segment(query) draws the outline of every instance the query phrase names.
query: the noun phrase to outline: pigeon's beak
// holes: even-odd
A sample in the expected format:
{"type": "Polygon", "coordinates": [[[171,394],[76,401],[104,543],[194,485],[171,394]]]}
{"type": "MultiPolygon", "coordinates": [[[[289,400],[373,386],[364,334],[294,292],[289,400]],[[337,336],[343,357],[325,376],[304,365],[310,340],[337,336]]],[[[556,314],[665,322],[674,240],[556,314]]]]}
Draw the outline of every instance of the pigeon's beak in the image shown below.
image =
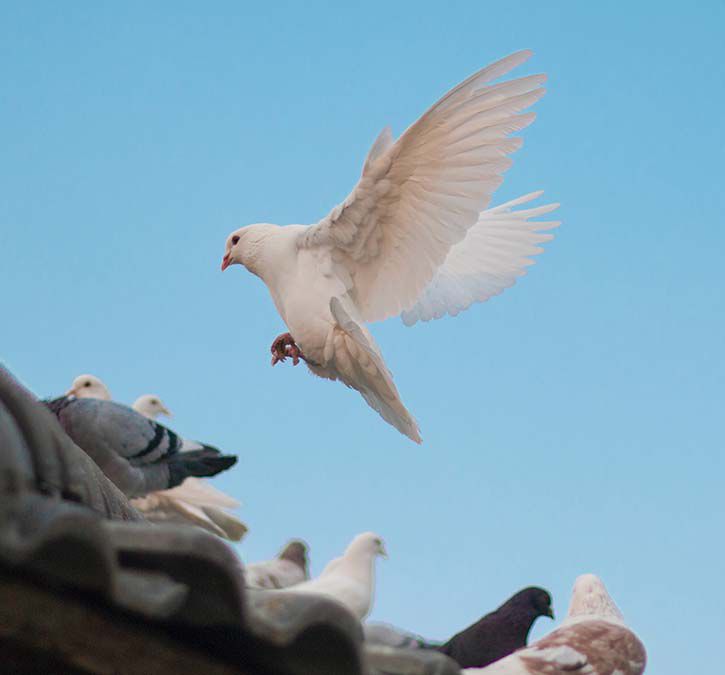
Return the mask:
{"type": "Polygon", "coordinates": [[[546,613],[546,617],[547,616],[553,620],[555,619],[553,608],[549,607],[546,613]]]}
{"type": "Polygon", "coordinates": [[[228,252],[223,258],[221,265],[221,271],[224,271],[231,264],[230,261],[230,255],[228,252]]]}
{"type": "Polygon", "coordinates": [[[173,416],[172,412],[167,408],[164,406],[163,405],[160,412],[169,418],[172,418],[173,416]]]}
{"type": "Polygon", "coordinates": [[[388,555],[384,544],[382,543],[381,542],[379,549],[379,555],[384,558],[388,560],[388,555]]]}
{"type": "Polygon", "coordinates": [[[65,394],[65,396],[77,396],[77,390],[73,388],[70,388],[65,394]]]}

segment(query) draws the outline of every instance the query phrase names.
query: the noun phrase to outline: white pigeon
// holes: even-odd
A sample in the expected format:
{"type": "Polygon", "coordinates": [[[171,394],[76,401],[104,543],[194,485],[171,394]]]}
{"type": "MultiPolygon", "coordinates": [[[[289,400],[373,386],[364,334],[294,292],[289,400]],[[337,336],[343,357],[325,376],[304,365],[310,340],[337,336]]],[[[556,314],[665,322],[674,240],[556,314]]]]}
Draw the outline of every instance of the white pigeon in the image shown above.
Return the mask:
{"type": "Polygon", "coordinates": [[[112,400],[110,392],[108,388],[98,377],[89,374],[80,375],[74,379],[69,390],[64,394],[67,396],[74,396],[78,398],[95,398],[103,400],[112,400]]]}
{"type": "MultiPolygon", "coordinates": [[[[144,514],[146,518],[155,522],[172,522],[196,525],[221,537],[236,541],[241,539],[248,530],[247,526],[231,511],[240,507],[241,503],[219,490],[203,479],[190,476],[185,479],[183,483],[171,489],[153,492],[143,497],[131,499],[133,506],[144,514]]],[[[83,374],[74,379],[66,395],[81,398],[94,398],[104,400],[112,400],[110,390],[100,378],[90,374],[83,374]]],[[[161,414],[171,417],[171,413],[158,396],[151,394],[147,394],[139,397],[131,407],[137,412],[154,421],[161,414]]]]}
{"type": "Polygon", "coordinates": [[[303,593],[320,594],[331,597],[346,606],[358,619],[363,620],[371,610],[374,594],[374,572],[376,555],[387,557],[382,539],[371,531],[357,535],[348,546],[342,557],[330,561],[317,578],[294,586],[290,591],[303,593]]]}
{"type": "Polygon", "coordinates": [[[482,213],[512,162],[507,156],[522,146],[522,138],[509,136],[527,127],[535,118],[533,112],[519,114],[543,96],[545,75],[535,75],[489,85],[529,58],[532,52],[520,51],[481,70],[450,91],[394,142],[390,129],[385,129],[374,143],[364,163],[361,178],[346,200],[316,224],[281,226],[264,223],[242,227],[228,236],[221,270],[239,263],[264,281],[289,332],[281,335],[272,344],[272,364],[290,357],[296,366],[301,357],[314,374],[355,388],[384,419],[414,441],[421,442],[418,425],[403,404],[380,351],[365,324],[401,314],[406,324],[455,314],[498,293],[515,282],[551,235],[539,233],[559,223],[529,222],[529,218],[551,211],[556,204],[511,213],[510,208],[540,195],[534,193],[482,213]]]}
{"type": "Polygon", "coordinates": [[[244,567],[244,574],[246,586],[261,589],[278,589],[287,588],[305,581],[308,577],[307,545],[303,542],[298,540],[293,540],[286,545],[276,558],[262,562],[249,564],[244,567]]]}
{"type": "Polygon", "coordinates": [[[646,664],[646,651],[640,640],[626,625],[620,611],[610,596],[601,580],[596,575],[586,574],[579,577],[574,585],[569,612],[561,627],[534,643],[484,668],[465,669],[463,673],[486,675],[642,675],[646,664]]]}
{"type": "Polygon", "coordinates": [[[170,418],[173,417],[172,413],[165,405],[157,395],[151,394],[144,394],[136,399],[131,406],[132,408],[149,419],[157,419],[159,415],[164,415],[170,418]]]}

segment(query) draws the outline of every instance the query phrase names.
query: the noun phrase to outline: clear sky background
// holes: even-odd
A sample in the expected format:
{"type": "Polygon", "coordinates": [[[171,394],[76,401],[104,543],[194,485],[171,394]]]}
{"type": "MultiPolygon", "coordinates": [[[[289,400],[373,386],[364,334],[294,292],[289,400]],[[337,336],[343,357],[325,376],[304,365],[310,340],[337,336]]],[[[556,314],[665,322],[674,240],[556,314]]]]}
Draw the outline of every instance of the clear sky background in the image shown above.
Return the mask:
{"type": "MultiPolygon", "coordinates": [[[[433,637],[446,638],[530,583],[551,589],[559,618],[565,614],[574,577],[589,570],[600,575],[649,650],[651,674],[703,673],[724,633],[723,346],[725,339],[723,137],[725,6],[722,2],[536,2],[367,3],[354,10],[335,3],[37,2],[0,4],[0,357],[39,396],[60,394],[83,371],[101,376],[121,402],[152,390],[176,413],[175,429],[239,454],[240,464],[216,483],[240,499],[250,532],[238,549],[247,561],[271,557],[290,536],[308,540],[315,573],[359,531],[375,530],[385,538],[391,559],[380,562],[374,617],[433,637]],[[549,73],[548,92],[494,203],[540,188],[561,205],[562,228],[526,278],[501,296],[462,315],[407,329],[397,319],[372,327],[407,405],[418,419],[426,442],[419,448],[383,422],[356,393],[286,364],[270,369],[268,345],[284,328],[262,283],[239,267],[218,271],[228,232],[253,221],[314,223],[347,195],[376,134],[389,123],[397,135],[443,93],[475,70],[519,48],[533,48],[536,56],[515,74],[549,73]]],[[[553,626],[542,618],[533,630],[536,638],[553,626]]]]}

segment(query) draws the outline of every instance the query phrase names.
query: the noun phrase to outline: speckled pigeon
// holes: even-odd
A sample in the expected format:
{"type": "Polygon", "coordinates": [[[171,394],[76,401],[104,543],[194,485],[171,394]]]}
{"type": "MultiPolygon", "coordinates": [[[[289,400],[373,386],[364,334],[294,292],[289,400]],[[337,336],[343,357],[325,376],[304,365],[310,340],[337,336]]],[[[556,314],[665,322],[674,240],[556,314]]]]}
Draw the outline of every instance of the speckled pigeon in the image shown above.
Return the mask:
{"type": "Polygon", "coordinates": [[[182,439],[171,430],[124,405],[111,401],[63,396],[46,403],[71,439],[89,455],[112,481],[129,497],[139,497],[158,490],[164,490],[179,485],[189,476],[212,476],[233,466],[237,460],[236,456],[224,455],[214,447],[182,439]]]}

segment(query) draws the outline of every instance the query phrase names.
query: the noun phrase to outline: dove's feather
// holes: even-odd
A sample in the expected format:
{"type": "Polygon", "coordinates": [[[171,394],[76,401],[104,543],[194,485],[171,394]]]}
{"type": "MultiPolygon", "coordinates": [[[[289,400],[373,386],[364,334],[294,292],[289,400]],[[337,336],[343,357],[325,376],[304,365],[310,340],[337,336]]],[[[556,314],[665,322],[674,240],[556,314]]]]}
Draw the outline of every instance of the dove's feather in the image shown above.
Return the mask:
{"type": "Polygon", "coordinates": [[[552,239],[554,235],[541,233],[556,227],[561,223],[554,221],[545,222],[529,220],[555,210],[559,204],[550,204],[525,210],[510,210],[515,206],[528,202],[540,196],[543,192],[534,192],[481,213],[476,224],[469,229],[464,239],[451,248],[445,261],[411,309],[402,313],[403,322],[409,326],[417,322],[440,318],[447,314],[454,316],[474,303],[486,301],[514,284],[518,278],[526,273],[526,267],[533,264],[531,257],[542,252],[541,244],[552,239]]]}
{"type": "Polygon", "coordinates": [[[393,143],[387,131],[379,137],[368,155],[361,178],[346,200],[316,225],[300,234],[298,245],[302,248],[331,247],[334,262],[347,270],[352,282],[350,292],[363,322],[378,321],[410,309],[444,262],[452,246],[461,241],[486,207],[512,161],[506,156],[520,147],[521,139],[508,137],[534,121],[534,113],[519,114],[538,100],[545,92],[540,86],[546,79],[543,75],[530,76],[494,85],[487,84],[529,59],[531,52],[521,50],[479,71],[445,95],[393,143]]]}
{"type": "Polygon", "coordinates": [[[368,404],[374,409],[388,422],[417,443],[421,442],[418,425],[403,404],[390,374],[369,332],[353,320],[345,309],[339,298],[331,298],[330,309],[336,325],[331,331],[325,349],[327,364],[332,363],[339,379],[348,386],[359,391],[368,404]]]}
{"type": "Polygon", "coordinates": [[[236,541],[241,539],[247,531],[246,525],[233,514],[225,509],[234,509],[240,506],[238,501],[215,488],[203,479],[189,477],[182,484],[170,489],[151,493],[145,497],[133,500],[133,505],[152,521],[189,522],[205,529],[221,537],[236,541]]]}

